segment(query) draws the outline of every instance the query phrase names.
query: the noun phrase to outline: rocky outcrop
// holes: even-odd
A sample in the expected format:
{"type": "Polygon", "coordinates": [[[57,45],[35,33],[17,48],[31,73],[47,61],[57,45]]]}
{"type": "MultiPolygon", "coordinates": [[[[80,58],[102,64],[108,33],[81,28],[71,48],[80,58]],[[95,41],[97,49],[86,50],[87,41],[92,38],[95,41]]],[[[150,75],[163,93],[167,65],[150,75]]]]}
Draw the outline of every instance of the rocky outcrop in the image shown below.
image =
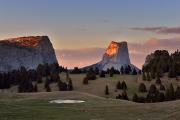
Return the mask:
{"type": "Polygon", "coordinates": [[[123,41],[124,42],[118,42],[120,43],[112,41],[109,46],[106,50],[105,54],[103,56],[102,60],[99,62],[93,65],[89,66],[88,67],[88,68],[92,67],[93,68],[97,67],[98,68],[101,70],[105,70],[109,69],[113,67],[117,70],[121,70],[120,69],[122,66],[125,67],[129,65],[132,69],[140,70],[137,67],[132,64],[131,63],[130,61],[128,47],[127,42],[123,41]]]}
{"type": "Polygon", "coordinates": [[[22,37],[9,39],[0,41],[0,71],[3,72],[12,71],[10,70],[18,69],[22,66],[26,67],[28,69],[36,69],[39,64],[43,64],[48,63],[48,64],[57,63],[55,52],[51,43],[48,37],[46,36],[32,36],[28,37],[22,37]]]}

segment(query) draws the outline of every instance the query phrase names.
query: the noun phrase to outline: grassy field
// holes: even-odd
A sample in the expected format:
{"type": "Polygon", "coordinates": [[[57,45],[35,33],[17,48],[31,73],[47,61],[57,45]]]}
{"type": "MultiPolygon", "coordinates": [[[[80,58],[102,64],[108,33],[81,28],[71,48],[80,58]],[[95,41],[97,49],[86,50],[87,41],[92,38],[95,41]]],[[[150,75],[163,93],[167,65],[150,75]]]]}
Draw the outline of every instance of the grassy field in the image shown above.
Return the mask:
{"type": "MultiPolygon", "coordinates": [[[[0,93],[0,120],[180,120],[180,101],[176,101],[157,103],[151,103],[145,104],[135,103],[128,101],[118,100],[114,99],[119,92],[120,91],[115,92],[115,88],[117,81],[126,81],[128,88],[128,96],[131,97],[137,91],[139,83],[143,82],[149,87],[150,83],[154,83],[154,81],[149,82],[145,82],[141,80],[141,76],[123,75],[124,76],[116,75],[112,78],[106,76],[106,78],[99,78],[94,81],[90,81],[89,85],[83,85],[82,80],[85,74],[80,74],[76,75],[70,75],[73,81],[74,88],[75,90],[71,92],[59,92],[56,84],[51,84],[52,92],[48,93],[44,92],[44,84],[38,84],[39,93],[16,93],[18,87],[13,87],[12,89],[0,93]],[[84,100],[86,103],[74,104],[50,104],[49,101],[57,99],[71,99],[84,100]],[[110,96],[104,96],[105,85],[108,85],[110,89],[110,96]]],[[[165,76],[162,80],[163,84],[169,85],[172,81],[174,85],[179,85],[179,81],[173,80],[168,80],[165,76]]],[[[62,80],[65,80],[65,75],[64,73],[60,75],[62,80]]]]}
{"type": "Polygon", "coordinates": [[[51,93],[40,93],[20,94],[12,93],[7,95],[1,94],[0,105],[0,120],[180,120],[180,101],[166,102],[162,103],[144,104],[139,104],[131,102],[100,97],[85,93],[75,92],[53,92],[51,93]],[[85,103],[77,104],[50,104],[49,101],[56,99],[78,99],[86,101],[85,103]]]}

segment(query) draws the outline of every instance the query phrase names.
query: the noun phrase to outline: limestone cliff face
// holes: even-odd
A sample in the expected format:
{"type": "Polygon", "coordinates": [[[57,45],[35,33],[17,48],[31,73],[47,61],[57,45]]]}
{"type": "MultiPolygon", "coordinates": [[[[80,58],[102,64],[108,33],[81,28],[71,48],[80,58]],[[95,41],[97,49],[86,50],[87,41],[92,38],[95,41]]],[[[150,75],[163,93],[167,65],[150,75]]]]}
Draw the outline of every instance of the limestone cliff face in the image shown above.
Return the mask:
{"type": "Polygon", "coordinates": [[[22,66],[26,67],[28,69],[36,69],[39,64],[43,64],[47,63],[51,64],[52,63],[57,63],[55,52],[51,43],[48,37],[46,36],[29,36],[31,37],[26,37],[14,38],[0,41],[0,71],[2,72],[6,72],[14,69],[18,69],[22,66]]]}
{"type": "Polygon", "coordinates": [[[106,50],[104,55],[103,56],[102,60],[96,64],[95,64],[91,66],[88,67],[93,67],[93,68],[97,67],[101,70],[105,70],[110,69],[113,67],[117,70],[121,70],[120,69],[122,66],[125,67],[129,65],[132,69],[140,70],[132,64],[131,64],[129,56],[128,46],[127,42],[123,41],[124,42],[116,42],[112,41],[106,50]]]}

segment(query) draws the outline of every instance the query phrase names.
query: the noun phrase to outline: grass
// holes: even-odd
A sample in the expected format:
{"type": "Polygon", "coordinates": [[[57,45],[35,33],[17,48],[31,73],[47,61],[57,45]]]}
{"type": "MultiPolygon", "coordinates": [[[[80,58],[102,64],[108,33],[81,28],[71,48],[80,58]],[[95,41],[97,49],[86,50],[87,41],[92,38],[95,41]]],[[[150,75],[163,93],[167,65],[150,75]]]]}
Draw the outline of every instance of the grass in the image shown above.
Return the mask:
{"type": "MultiPolygon", "coordinates": [[[[83,85],[82,80],[85,74],[80,74],[76,75],[70,75],[72,79],[75,90],[71,92],[61,92],[57,91],[57,87],[56,84],[52,84],[51,87],[53,90],[53,92],[49,93],[44,92],[44,84],[39,84],[38,86],[40,93],[22,93],[20,94],[15,92],[17,88],[13,87],[11,90],[0,93],[0,120],[180,120],[180,101],[175,101],[159,103],[152,103],[146,104],[134,103],[129,101],[117,100],[113,98],[120,92],[115,92],[115,87],[117,82],[120,81],[122,82],[123,80],[127,83],[128,89],[128,96],[131,97],[136,91],[137,93],[139,83],[143,82],[149,87],[150,83],[146,81],[142,81],[140,76],[124,75],[123,76],[117,75],[111,78],[107,76],[104,78],[99,78],[94,81],[90,81],[89,85],[83,85]],[[77,104],[50,104],[49,101],[57,99],[74,99],[87,101],[85,103],[77,104]],[[110,96],[105,96],[104,93],[106,83],[109,86],[110,96]]],[[[164,77],[162,80],[163,84],[168,85],[171,81],[164,77]]],[[[172,80],[174,85],[179,85],[179,81],[172,80]]],[[[65,80],[65,75],[64,73],[60,75],[62,80],[65,80]]],[[[154,81],[150,82],[154,84],[154,81]]]]}
{"type": "Polygon", "coordinates": [[[15,93],[7,95],[1,94],[1,96],[6,96],[6,99],[0,99],[0,120],[150,120],[166,120],[170,119],[172,120],[176,120],[180,119],[180,107],[177,107],[180,105],[180,101],[167,102],[163,103],[143,104],[139,104],[126,101],[111,99],[102,98],[100,97],[78,92],[54,92],[50,93],[45,93],[23,94],[15,94],[15,93]],[[85,103],[77,104],[51,104],[47,102],[55,99],[80,99],[86,101],[85,103]],[[13,96],[18,96],[17,98],[13,96]]]}

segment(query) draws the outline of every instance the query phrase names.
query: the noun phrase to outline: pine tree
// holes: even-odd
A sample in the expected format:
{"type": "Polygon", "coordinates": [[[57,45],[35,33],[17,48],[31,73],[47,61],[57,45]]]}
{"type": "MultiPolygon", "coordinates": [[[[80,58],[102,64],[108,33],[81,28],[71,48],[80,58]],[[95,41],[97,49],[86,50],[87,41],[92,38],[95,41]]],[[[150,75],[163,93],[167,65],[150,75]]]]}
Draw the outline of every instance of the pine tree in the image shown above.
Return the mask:
{"type": "Polygon", "coordinates": [[[99,76],[102,78],[105,78],[105,72],[103,71],[101,71],[99,76]]]}
{"type": "Polygon", "coordinates": [[[150,73],[148,71],[147,74],[147,81],[151,81],[150,73]]]}
{"type": "Polygon", "coordinates": [[[161,80],[159,76],[158,76],[156,80],[156,84],[160,85],[161,84],[161,80]]]}
{"type": "Polygon", "coordinates": [[[133,99],[133,102],[138,102],[138,97],[136,93],[133,95],[132,101],[133,99]]]}
{"type": "Polygon", "coordinates": [[[85,77],[83,80],[83,84],[86,85],[89,83],[87,78],[85,77]]]}
{"type": "Polygon", "coordinates": [[[165,86],[161,84],[160,85],[160,89],[161,91],[165,91],[165,86]]]}
{"type": "Polygon", "coordinates": [[[175,93],[174,88],[172,84],[171,82],[169,90],[170,92],[170,96],[169,96],[171,100],[174,100],[175,98],[175,93]]]}
{"type": "Polygon", "coordinates": [[[175,97],[176,99],[180,99],[180,87],[178,85],[175,92],[175,97]]]}
{"type": "Polygon", "coordinates": [[[122,89],[122,86],[120,81],[119,80],[116,86],[116,89],[122,89]]]}
{"type": "Polygon", "coordinates": [[[71,92],[74,88],[73,89],[73,84],[71,78],[70,78],[68,82],[68,87],[71,92]]]}
{"type": "Polygon", "coordinates": [[[127,90],[127,86],[124,80],[122,83],[122,88],[123,90],[127,90]]]}
{"type": "Polygon", "coordinates": [[[145,81],[147,80],[145,72],[142,72],[142,80],[145,81]]]}
{"type": "Polygon", "coordinates": [[[106,84],[105,91],[105,95],[109,95],[109,89],[107,85],[106,84]]]}
{"type": "Polygon", "coordinates": [[[142,92],[147,92],[147,91],[146,87],[144,83],[141,83],[139,86],[139,90],[137,91],[142,92]]]}
{"type": "Polygon", "coordinates": [[[35,89],[32,91],[37,92],[38,92],[38,89],[37,84],[35,84],[33,89],[35,89]]]}

